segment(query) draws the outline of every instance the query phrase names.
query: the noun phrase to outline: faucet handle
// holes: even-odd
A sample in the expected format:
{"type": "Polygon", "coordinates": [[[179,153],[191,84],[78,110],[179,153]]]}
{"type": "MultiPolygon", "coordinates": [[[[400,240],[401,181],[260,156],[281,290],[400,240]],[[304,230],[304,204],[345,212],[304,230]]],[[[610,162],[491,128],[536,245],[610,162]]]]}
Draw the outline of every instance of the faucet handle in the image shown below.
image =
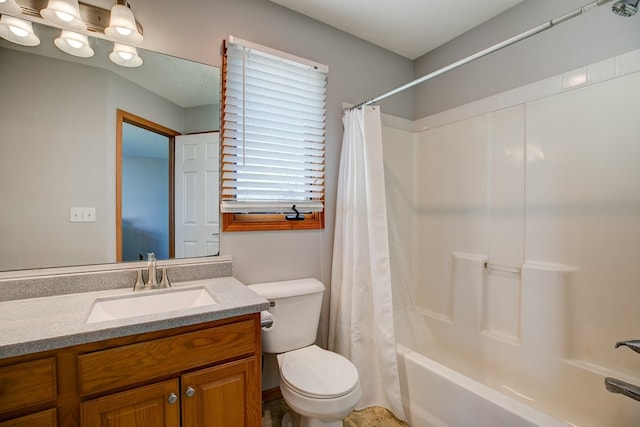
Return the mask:
{"type": "Polygon", "coordinates": [[[167,273],[167,269],[165,266],[162,270],[162,276],[161,281],[158,287],[165,288],[171,287],[171,283],[168,277],[167,273]]]}
{"type": "Polygon", "coordinates": [[[137,271],[137,279],[135,284],[133,288],[134,291],[144,289],[145,286],[144,283],[142,272],[141,268],[140,270],[137,271]]]}
{"type": "Polygon", "coordinates": [[[640,340],[629,340],[627,341],[620,341],[615,344],[616,349],[621,346],[625,346],[638,353],[640,353],[640,340]]]}

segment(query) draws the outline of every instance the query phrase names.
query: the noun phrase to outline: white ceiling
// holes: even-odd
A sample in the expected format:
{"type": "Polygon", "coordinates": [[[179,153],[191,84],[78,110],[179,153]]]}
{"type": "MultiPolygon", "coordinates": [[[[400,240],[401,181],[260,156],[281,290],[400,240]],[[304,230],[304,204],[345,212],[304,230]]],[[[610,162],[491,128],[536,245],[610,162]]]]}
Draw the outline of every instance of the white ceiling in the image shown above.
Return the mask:
{"type": "Polygon", "coordinates": [[[332,26],[410,59],[415,59],[497,15],[523,1],[522,0],[354,0],[270,0],[273,2],[332,26]]]}

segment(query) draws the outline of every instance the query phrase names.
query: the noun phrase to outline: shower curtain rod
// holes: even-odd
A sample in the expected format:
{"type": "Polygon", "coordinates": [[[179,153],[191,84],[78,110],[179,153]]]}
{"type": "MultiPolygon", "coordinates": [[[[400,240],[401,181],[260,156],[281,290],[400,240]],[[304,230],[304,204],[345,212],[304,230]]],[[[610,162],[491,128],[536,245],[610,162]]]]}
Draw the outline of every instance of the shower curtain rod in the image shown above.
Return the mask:
{"type": "Polygon", "coordinates": [[[447,72],[476,60],[542,32],[592,10],[604,4],[608,3],[613,0],[597,0],[549,21],[536,27],[532,28],[517,35],[494,45],[437,70],[401,86],[377,97],[353,106],[349,110],[358,109],[365,105],[370,105],[410,88],[432,79],[447,72]]]}

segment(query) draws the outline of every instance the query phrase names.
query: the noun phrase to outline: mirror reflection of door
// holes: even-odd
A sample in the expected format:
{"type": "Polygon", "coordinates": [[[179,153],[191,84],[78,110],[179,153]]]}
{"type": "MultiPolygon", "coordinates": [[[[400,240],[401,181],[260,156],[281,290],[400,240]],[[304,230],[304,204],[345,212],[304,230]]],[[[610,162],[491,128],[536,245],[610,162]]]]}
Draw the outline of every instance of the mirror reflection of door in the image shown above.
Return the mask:
{"type": "Polygon", "coordinates": [[[169,139],[165,136],[125,122],[123,127],[122,172],[122,261],[146,259],[145,255],[150,252],[155,253],[158,259],[169,259],[169,139]]]}
{"type": "Polygon", "coordinates": [[[175,138],[179,133],[142,118],[118,110],[116,174],[116,240],[118,261],[131,261],[145,259],[148,252],[155,252],[157,259],[166,259],[175,257],[174,232],[174,154],[175,138]]]}
{"type": "Polygon", "coordinates": [[[198,134],[176,136],[175,157],[175,198],[176,202],[175,219],[175,254],[176,258],[216,255],[219,253],[219,203],[218,199],[219,175],[219,132],[208,132],[198,134]]]}

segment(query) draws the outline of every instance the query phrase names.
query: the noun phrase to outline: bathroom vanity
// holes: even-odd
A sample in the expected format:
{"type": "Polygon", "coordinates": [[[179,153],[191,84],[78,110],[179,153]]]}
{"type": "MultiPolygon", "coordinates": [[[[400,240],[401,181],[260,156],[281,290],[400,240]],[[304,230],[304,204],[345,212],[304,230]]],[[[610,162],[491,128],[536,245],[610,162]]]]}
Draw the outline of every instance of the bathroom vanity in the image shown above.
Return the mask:
{"type": "MultiPolygon", "coordinates": [[[[269,304],[231,276],[193,282],[174,287],[167,293],[189,288],[203,289],[213,297],[215,304],[118,319],[87,322],[88,314],[99,301],[139,296],[129,289],[121,289],[0,302],[0,320],[3,324],[0,340],[0,427],[17,426],[192,426],[211,425],[228,427],[239,426],[259,426],[261,422],[261,368],[260,313],[269,304]]],[[[159,290],[142,291],[148,295],[159,290]]]]}

